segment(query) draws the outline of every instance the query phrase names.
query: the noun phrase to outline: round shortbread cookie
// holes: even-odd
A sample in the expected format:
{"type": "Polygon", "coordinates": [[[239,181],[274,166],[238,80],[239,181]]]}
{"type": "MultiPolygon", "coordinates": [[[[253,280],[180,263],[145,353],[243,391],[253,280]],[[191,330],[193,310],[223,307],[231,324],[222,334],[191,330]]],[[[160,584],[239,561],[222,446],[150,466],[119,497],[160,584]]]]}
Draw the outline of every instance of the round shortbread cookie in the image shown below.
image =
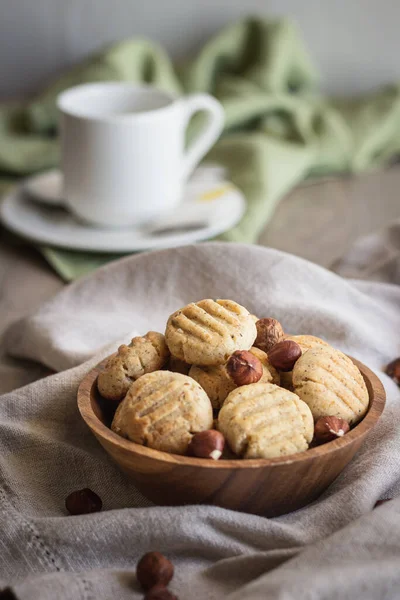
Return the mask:
{"type": "Polygon", "coordinates": [[[312,348],[319,347],[333,347],[330,344],[322,339],[315,336],[304,334],[299,335],[285,335],[283,339],[295,341],[301,348],[303,353],[312,348]]]}
{"type": "Polygon", "coordinates": [[[97,382],[98,389],[101,395],[109,400],[118,401],[122,400],[125,396],[132,382],[147,373],[158,370],[165,366],[169,356],[169,351],[163,334],[151,331],[142,337],[134,337],[129,345],[121,345],[118,350],[117,354],[109,359],[103,371],[99,374],[97,382]]]}
{"type": "Polygon", "coordinates": [[[216,365],[225,363],[231,354],[237,350],[248,350],[252,345],[256,337],[257,332],[255,323],[249,312],[242,306],[231,300],[218,300],[206,299],[198,302],[189,304],[171,315],[168,321],[165,334],[167,344],[172,354],[178,358],[190,364],[203,365],[216,365]]]}
{"type": "Polygon", "coordinates": [[[212,428],[213,422],[213,415],[211,403],[205,392],[197,382],[185,375],[168,371],[157,371],[142,376],[130,386],[128,393],[117,409],[111,427],[113,431],[121,436],[139,444],[163,451],[178,454],[185,454],[189,443],[194,433],[212,428]]]}
{"type": "MultiPolygon", "coordinates": [[[[283,339],[288,340],[294,341],[299,344],[303,354],[308,350],[312,348],[323,347],[331,347],[329,344],[320,338],[311,335],[307,335],[285,335],[283,339]]],[[[281,379],[280,385],[288,390],[293,391],[293,382],[292,377],[293,371],[288,372],[284,372],[280,373],[281,379]]]]}
{"type": "Polygon", "coordinates": [[[193,365],[189,372],[189,376],[200,384],[208,396],[210,400],[214,410],[218,410],[222,405],[229,393],[237,387],[228,373],[225,365],[203,366],[193,365]]]}
{"type": "Polygon", "coordinates": [[[368,391],[362,375],[356,365],[345,355],[341,352],[332,348],[325,348],[320,347],[311,349],[304,353],[296,363],[293,370],[293,383],[295,392],[310,408],[315,420],[322,416],[336,416],[346,420],[350,425],[358,422],[367,412],[369,401],[368,391]]]}
{"type": "Polygon", "coordinates": [[[268,383],[257,383],[240,387],[230,393],[221,409],[218,419],[218,427],[225,437],[232,451],[239,456],[247,459],[254,458],[272,458],[289,455],[307,450],[313,436],[314,428],[313,418],[310,410],[306,404],[295,394],[275,385],[268,383]]]}
{"type": "MultiPolygon", "coordinates": [[[[229,375],[225,365],[203,366],[193,365],[188,374],[201,385],[210,399],[213,407],[216,410],[220,409],[229,393],[234,390],[237,386],[229,375]]],[[[253,346],[249,351],[260,360],[263,368],[263,375],[259,381],[265,383],[273,383],[279,385],[280,379],[279,373],[269,363],[267,354],[253,346]]]]}

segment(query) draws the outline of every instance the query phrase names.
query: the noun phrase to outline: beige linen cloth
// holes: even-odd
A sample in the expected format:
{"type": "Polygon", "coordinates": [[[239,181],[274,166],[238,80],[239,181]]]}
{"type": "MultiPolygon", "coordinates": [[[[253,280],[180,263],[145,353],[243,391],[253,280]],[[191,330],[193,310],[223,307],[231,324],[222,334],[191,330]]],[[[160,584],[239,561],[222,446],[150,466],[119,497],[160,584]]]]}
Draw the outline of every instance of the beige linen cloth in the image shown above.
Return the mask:
{"type": "Polygon", "coordinates": [[[392,223],[388,226],[382,229],[360,238],[356,241],[346,253],[334,266],[335,271],[345,277],[379,281],[400,284],[400,219],[392,223]]]}
{"type": "Polygon", "coordinates": [[[157,549],[169,556],[177,567],[171,588],[181,600],[342,599],[386,599],[400,598],[400,498],[372,510],[377,499],[400,494],[400,394],[396,385],[382,373],[382,366],[400,354],[400,288],[389,284],[348,281],[311,263],[270,249],[223,243],[210,243],[129,257],[107,266],[68,287],[36,313],[13,326],[4,342],[13,355],[38,361],[60,372],[0,397],[0,586],[10,585],[18,600],[125,600],[143,597],[134,576],[136,560],[146,551],[157,549]],[[231,297],[259,316],[276,316],[288,332],[308,333],[322,337],[344,351],[362,360],[382,378],[389,396],[384,415],[356,457],[323,496],[312,505],[274,520],[208,506],[158,507],[150,505],[112,463],[81,420],[75,403],[78,384],[87,371],[120,341],[153,328],[162,332],[169,314],[185,303],[205,297],[231,297]],[[74,517],[65,515],[64,499],[72,490],[88,486],[103,498],[103,513],[74,517]]]}

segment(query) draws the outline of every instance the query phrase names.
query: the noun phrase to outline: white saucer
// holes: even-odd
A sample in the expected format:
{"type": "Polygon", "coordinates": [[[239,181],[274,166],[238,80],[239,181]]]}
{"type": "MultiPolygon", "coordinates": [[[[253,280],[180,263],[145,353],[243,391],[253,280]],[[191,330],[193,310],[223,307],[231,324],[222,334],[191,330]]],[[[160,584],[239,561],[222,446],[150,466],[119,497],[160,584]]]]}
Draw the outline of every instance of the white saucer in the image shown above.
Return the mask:
{"type": "Polygon", "coordinates": [[[0,207],[0,221],[10,230],[37,243],[72,249],[99,252],[130,252],[151,249],[179,246],[211,238],[233,227],[242,217],[245,207],[244,195],[231,183],[225,179],[223,170],[216,166],[202,166],[196,171],[186,187],[184,200],[176,212],[140,228],[108,229],[91,227],[76,220],[74,216],[62,208],[62,177],[60,171],[52,170],[29,179],[6,197],[0,207]]]}
{"type": "Polygon", "coordinates": [[[63,185],[63,180],[61,172],[57,169],[53,169],[28,178],[22,183],[22,189],[33,199],[45,204],[52,205],[63,205],[62,191],[63,185]]]}

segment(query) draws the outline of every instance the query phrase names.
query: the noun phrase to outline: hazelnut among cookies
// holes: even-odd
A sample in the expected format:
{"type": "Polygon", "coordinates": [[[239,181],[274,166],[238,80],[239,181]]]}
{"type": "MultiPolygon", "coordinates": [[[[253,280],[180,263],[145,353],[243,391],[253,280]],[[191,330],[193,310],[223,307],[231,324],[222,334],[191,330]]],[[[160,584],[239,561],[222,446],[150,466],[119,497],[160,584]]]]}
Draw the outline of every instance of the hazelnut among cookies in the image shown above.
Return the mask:
{"type": "MultiPolygon", "coordinates": [[[[288,340],[294,341],[299,345],[303,354],[308,350],[312,348],[325,347],[330,347],[328,343],[321,339],[317,337],[310,335],[284,335],[283,339],[288,340]]],[[[281,373],[281,386],[293,392],[293,375],[292,371],[281,373]]]]}
{"type": "Polygon", "coordinates": [[[238,459],[262,458],[270,459],[306,451],[313,440],[313,446],[340,438],[367,413],[370,396],[360,371],[350,359],[321,339],[310,335],[287,335],[278,320],[271,317],[258,319],[244,307],[232,300],[207,299],[189,304],[173,313],[168,320],[165,333],[149,332],[145,336],[134,338],[128,346],[121,346],[99,375],[97,384],[100,395],[118,405],[111,427],[114,432],[130,441],[169,453],[184,454],[217,460],[233,454],[238,459]]]}
{"type": "MultiPolygon", "coordinates": [[[[208,395],[215,411],[220,409],[228,395],[232,391],[237,387],[237,384],[229,373],[226,365],[204,366],[193,365],[188,374],[201,385],[208,395]]],[[[248,351],[259,360],[262,375],[259,382],[271,382],[279,385],[280,378],[278,373],[270,364],[268,360],[268,356],[262,351],[257,348],[253,347],[248,351]]]]}

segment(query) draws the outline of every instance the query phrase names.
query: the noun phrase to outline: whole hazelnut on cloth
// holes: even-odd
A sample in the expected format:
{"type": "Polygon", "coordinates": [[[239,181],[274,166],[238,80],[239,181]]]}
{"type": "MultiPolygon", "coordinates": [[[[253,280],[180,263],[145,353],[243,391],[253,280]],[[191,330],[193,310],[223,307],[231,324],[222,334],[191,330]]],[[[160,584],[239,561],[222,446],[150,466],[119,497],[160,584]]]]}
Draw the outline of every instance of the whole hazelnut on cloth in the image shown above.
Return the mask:
{"type": "Polygon", "coordinates": [[[288,372],[292,370],[296,362],[302,355],[302,351],[300,346],[297,342],[290,340],[283,340],[274,345],[268,352],[268,358],[270,363],[277,371],[288,372]]]}
{"type": "Polygon", "coordinates": [[[399,357],[388,364],[385,370],[386,374],[399,386],[400,386],[400,357],[399,357]]]}
{"type": "Polygon", "coordinates": [[[12,592],[11,588],[7,587],[1,590],[0,591],[0,600],[18,600],[16,595],[12,592]]]}
{"type": "Polygon", "coordinates": [[[90,488],[86,488],[72,492],[66,499],[65,504],[66,508],[71,515],[79,515],[88,514],[101,511],[102,507],[102,499],[94,492],[90,488]]]}
{"type": "Polygon", "coordinates": [[[188,454],[201,458],[209,458],[217,460],[221,457],[225,444],[225,440],[223,434],[216,430],[207,430],[194,434],[188,446],[188,454]]]}
{"type": "Polygon", "coordinates": [[[150,590],[155,586],[167,586],[173,577],[174,573],[174,566],[164,555],[156,551],[145,553],[145,555],[140,559],[136,569],[136,575],[139,582],[145,591],[150,590]]]}
{"type": "Polygon", "coordinates": [[[156,585],[147,592],[143,600],[178,600],[177,596],[175,595],[164,586],[160,585],[156,585]]]}
{"type": "Polygon", "coordinates": [[[350,428],[348,423],[344,419],[334,416],[323,416],[316,421],[314,429],[314,438],[317,443],[323,443],[328,442],[343,436],[348,432],[350,428]]]}
{"type": "Polygon", "coordinates": [[[227,371],[230,376],[236,385],[239,386],[247,385],[258,382],[261,378],[263,374],[263,369],[261,361],[249,351],[238,350],[231,355],[226,365],[227,371]]]}
{"type": "Polygon", "coordinates": [[[275,318],[263,318],[256,321],[257,335],[256,339],[253,345],[267,353],[274,345],[282,339],[284,335],[284,331],[281,324],[275,318]]]}

